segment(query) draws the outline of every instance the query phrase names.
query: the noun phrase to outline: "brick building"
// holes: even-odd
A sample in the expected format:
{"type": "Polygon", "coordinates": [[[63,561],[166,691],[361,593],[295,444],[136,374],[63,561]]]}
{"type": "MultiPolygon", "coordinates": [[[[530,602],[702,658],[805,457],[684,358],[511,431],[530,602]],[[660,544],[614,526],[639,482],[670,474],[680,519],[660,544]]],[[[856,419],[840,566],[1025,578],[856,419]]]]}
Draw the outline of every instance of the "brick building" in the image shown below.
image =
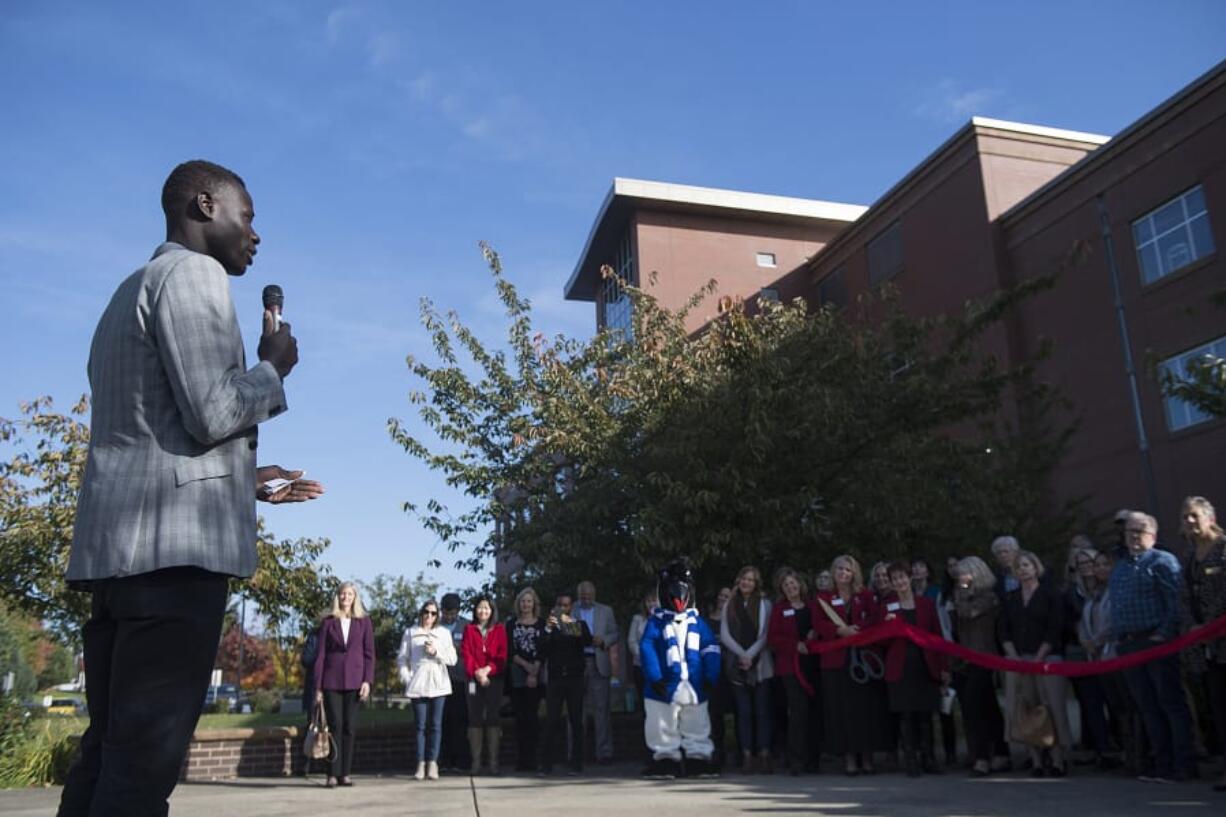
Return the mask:
{"type": "MultiPolygon", "coordinates": [[[[845,304],[887,280],[897,287],[903,304],[917,316],[949,311],[1027,276],[1058,272],[1057,287],[1031,300],[984,340],[985,350],[1005,360],[1026,359],[1046,337],[1056,344],[1039,375],[1059,385],[1083,421],[1052,487],[1058,497],[1089,496],[1089,512],[1104,516],[1120,506],[1148,509],[1172,537],[1182,496],[1199,492],[1226,506],[1226,421],[1203,416],[1188,404],[1162,396],[1156,371],[1208,351],[1226,357],[1226,310],[1211,305],[1211,294],[1226,289],[1226,265],[1219,254],[1226,212],[1226,70],[1224,61],[1114,137],[980,118],[970,121],[869,207],[618,179],[602,206],[564,294],[569,299],[596,302],[596,327],[627,325],[629,305],[614,283],[600,280],[599,267],[606,263],[674,309],[712,277],[718,280],[720,295],[804,297],[812,304],[845,304]]],[[[714,299],[688,321],[697,331],[716,310],[714,299]]]]}

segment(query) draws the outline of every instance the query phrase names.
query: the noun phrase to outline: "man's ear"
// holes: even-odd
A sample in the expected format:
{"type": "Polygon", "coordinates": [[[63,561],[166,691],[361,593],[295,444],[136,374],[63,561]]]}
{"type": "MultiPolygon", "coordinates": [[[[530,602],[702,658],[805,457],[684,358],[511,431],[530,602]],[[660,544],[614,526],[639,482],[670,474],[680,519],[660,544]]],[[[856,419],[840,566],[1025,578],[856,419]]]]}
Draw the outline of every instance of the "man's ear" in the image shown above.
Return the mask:
{"type": "Polygon", "coordinates": [[[206,191],[200,191],[196,196],[194,200],[195,208],[198,212],[199,216],[206,220],[213,220],[216,214],[216,203],[211,193],[206,191]]]}

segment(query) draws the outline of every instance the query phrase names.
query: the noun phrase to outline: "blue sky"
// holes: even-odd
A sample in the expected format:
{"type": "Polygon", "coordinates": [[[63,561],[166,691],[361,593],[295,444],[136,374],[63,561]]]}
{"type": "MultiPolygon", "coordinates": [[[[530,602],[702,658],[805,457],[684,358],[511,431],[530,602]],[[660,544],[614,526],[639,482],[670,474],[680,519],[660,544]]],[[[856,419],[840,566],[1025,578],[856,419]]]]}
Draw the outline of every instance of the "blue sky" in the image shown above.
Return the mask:
{"type": "MultiPolygon", "coordinates": [[[[453,308],[485,338],[497,342],[504,328],[476,242],[485,239],[500,251],[510,276],[533,301],[543,330],[585,335],[595,322],[592,305],[564,303],[560,292],[614,175],[864,204],[869,204],[974,114],[1113,135],[1226,56],[1226,2],[1135,2],[576,2],[480,3],[354,2],[67,3],[50,0],[4,0],[0,19],[0,336],[0,416],[14,417],[20,401],[48,393],[64,408],[86,389],[85,363],[93,325],[118,281],[142,263],[165,235],[157,197],[167,172],[185,158],[208,158],[238,170],[253,193],[262,243],[256,265],[232,289],[253,361],[263,284],[280,283],[303,359],[288,381],[290,411],[261,429],[262,461],[305,467],[329,486],[328,496],[313,505],[265,510],[270,527],[281,536],[322,535],[334,540],[327,557],[341,576],[415,575],[431,556],[452,560],[399,506],[447,494],[440,480],[389,442],[387,417],[411,418],[405,355],[430,356],[416,312],[421,296],[453,308]]],[[[447,568],[427,573],[452,586],[477,581],[447,568]]]]}

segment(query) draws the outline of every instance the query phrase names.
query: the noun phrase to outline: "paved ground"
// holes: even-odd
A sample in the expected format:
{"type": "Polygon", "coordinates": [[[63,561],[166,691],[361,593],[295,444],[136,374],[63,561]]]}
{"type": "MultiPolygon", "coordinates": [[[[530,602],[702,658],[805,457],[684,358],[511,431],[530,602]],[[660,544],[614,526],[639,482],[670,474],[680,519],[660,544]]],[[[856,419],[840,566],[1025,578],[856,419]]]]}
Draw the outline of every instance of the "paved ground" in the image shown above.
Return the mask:
{"type": "MultiPolygon", "coordinates": [[[[324,790],[321,778],[255,779],[179,786],[171,801],[171,817],[271,817],[334,813],[365,817],[470,817],[571,817],[575,814],[645,817],[720,817],[737,814],[806,814],[897,817],[988,817],[994,815],[1037,815],[1041,817],[1079,817],[1151,815],[1205,815],[1226,813],[1226,794],[1212,792],[1207,782],[1161,785],[1090,774],[1055,780],[1010,775],[979,780],[953,774],[912,780],[896,774],[854,779],[832,775],[793,778],[728,776],[719,780],[666,783],[638,780],[629,768],[580,778],[491,777],[446,777],[436,782],[417,782],[406,776],[356,777],[354,788],[324,790]]],[[[54,814],[60,790],[0,791],[0,813],[9,817],[43,817],[54,814]]]]}

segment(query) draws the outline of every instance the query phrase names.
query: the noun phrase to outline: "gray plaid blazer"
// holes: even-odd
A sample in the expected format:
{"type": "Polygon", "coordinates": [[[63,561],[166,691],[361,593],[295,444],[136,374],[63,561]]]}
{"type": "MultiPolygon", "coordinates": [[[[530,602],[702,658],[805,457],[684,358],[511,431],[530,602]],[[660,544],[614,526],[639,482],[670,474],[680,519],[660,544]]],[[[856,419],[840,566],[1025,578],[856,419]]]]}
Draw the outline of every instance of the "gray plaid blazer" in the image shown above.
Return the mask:
{"type": "Polygon", "coordinates": [[[256,555],[255,470],[256,424],[282,412],[286,405],[281,379],[267,361],[247,370],[242,339],[230,293],[228,276],[217,260],[168,241],[157,248],[151,261],[120,284],[100,320],[92,341],[88,371],[92,395],[91,439],[78,503],[67,579],[74,582],[140,574],[168,567],[193,566],[244,578],[254,572],[256,555]]]}

